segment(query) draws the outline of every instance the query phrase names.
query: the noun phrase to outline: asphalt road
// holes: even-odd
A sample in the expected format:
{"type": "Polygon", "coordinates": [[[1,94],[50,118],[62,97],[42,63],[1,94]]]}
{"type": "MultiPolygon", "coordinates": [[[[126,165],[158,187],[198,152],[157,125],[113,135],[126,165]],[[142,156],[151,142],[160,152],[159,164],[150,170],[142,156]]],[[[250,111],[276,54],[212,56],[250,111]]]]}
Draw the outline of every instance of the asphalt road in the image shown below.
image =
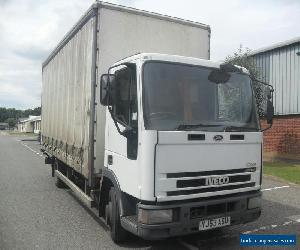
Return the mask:
{"type": "MultiPolygon", "coordinates": [[[[108,233],[94,214],[90,211],[76,199],[69,189],[57,189],[54,184],[54,178],[51,178],[50,166],[44,165],[44,158],[39,151],[39,144],[35,141],[21,140],[27,137],[19,138],[0,134],[0,249],[137,249],[192,249],[242,249],[239,244],[239,233],[274,234],[297,234],[298,242],[296,249],[300,249],[300,186],[264,178],[263,185],[263,213],[259,220],[249,224],[221,229],[213,233],[209,232],[185,237],[152,242],[132,237],[127,244],[117,245],[112,242],[108,233]]],[[[267,247],[266,249],[284,249],[267,247]]],[[[290,246],[285,249],[293,249],[290,246]]]]}

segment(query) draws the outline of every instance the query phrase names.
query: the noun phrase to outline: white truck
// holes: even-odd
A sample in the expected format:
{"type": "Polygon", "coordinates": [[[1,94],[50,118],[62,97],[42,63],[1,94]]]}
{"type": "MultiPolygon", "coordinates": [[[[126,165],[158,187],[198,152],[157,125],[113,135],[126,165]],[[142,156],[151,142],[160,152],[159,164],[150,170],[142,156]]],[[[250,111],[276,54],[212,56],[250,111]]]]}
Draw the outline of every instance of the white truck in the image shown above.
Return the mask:
{"type": "MultiPolygon", "coordinates": [[[[42,109],[42,140],[45,163],[52,165],[52,176],[56,176],[56,186],[61,187],[68,186],[88,206],[98,210],[101,218],[110,227],[112,239],[116,242],[125,241],[128,231],[145,239],[157,239],[194,233],[205,230],[253,221],[261,215],[262,137],[251,78],[245,69],[226,64],[209,61],[210,49],[210,29],[207,25],[101,2],[96,2],[56,47],[43,64],[42,109]]],[[[269,113],[269,123],[272,117],[269,113]]]]}

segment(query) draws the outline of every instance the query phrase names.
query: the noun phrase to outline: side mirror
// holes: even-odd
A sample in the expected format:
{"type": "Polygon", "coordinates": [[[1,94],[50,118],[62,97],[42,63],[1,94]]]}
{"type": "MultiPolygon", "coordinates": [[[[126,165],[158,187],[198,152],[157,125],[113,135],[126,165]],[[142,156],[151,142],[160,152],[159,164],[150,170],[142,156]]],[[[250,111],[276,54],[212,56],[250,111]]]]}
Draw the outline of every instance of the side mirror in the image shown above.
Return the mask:
{"type": "Polygon", "coordinates": [[[101,76],[100,85],[100,103],[105,106],[108,106],[113,105],[114,101],[116,82],[115,75],[111,74],[104,74],[101,76]]]}

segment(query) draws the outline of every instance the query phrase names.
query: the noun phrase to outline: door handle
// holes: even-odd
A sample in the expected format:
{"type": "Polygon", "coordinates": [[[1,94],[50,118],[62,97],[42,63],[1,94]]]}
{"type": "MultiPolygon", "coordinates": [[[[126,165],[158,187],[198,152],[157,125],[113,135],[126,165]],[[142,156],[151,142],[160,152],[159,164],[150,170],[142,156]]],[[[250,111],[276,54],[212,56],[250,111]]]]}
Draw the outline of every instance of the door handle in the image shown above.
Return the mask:
{"type": "Polygon", "coordinates": [[[113,163],[113,156],[112,155],[108,155],[107,161],[108,163],[108,165],[112,165],[113,163]]]}

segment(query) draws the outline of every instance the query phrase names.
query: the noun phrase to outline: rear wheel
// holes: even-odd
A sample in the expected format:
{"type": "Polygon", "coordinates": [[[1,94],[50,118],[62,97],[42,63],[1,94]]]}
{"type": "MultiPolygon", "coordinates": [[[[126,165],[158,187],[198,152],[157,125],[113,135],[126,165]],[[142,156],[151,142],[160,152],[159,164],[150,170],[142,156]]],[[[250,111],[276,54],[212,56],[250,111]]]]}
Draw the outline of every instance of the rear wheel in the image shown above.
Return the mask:
{"type": "Polygon", "coordinates": [[[57,176],[55,182],[56,187],[61,188],[66,188],[67,187],[63,181],[61,181],[61,178],[60,180],[57,176]]]}
{"type": "MultiPolygon", "coordinates": [[[[67,188],[67,185],[60,179],[58,179],[60,178],[56,176],[56,178],[55,183],[56,187],[61,188],[67,188]]],[[[59,165],[60,163],[56,160],[54,163],[54,165],[52,169],[54,175],[54,170],[58,170],[59,169],[59,165]]]]}
{"type": "Polygon", "coordinates": [[[112,240],[116,243],[120,243],[125,241],[126,240],[128,236],[128,232],[121,226],[119,204],[117,198],[116,191],[114,187],[113,186],[110,190],[109,195],[109,200],[107,206],[106,204],[105,213],[106,221],[107,223],[110,227],[111,236],[112,240]]]}

